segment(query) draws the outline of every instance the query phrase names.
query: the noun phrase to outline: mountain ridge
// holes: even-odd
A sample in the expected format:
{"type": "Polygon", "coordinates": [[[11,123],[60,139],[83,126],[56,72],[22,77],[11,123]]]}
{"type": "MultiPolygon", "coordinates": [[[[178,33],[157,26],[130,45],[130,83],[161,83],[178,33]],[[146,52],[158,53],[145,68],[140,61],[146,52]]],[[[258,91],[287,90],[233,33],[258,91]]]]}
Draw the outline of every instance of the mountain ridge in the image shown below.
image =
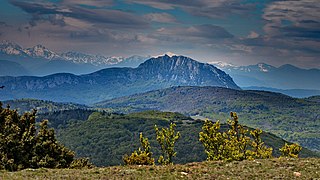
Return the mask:
{"type": "Polygon", "coordinates": [[[299,98],[306,98],[312,96],[320,95],[320,90],[310,89],[281,89],[265,87],[251,86],[249,87],[240,87],[244,90],[257,90],[268,91],[281,93],[292,97],[299,98]]]}
{"type": "Polygon", "coordinates": [[[255,65],[241,66],[233,66],[235,65],[219,62],[211,62],[216,66],[224,71],[229,74],[240,87],[248,87],[252,86],[273,88],[280,89],[311,89],[320,90],[320,83],[313,80],[318,79],[320,78],[320,69],[313,68],[309,69],[303,69],[290,64],[285,64],[279,67],[275,67],[264,63],[259,63],[255,65]]]}
{"type": "Polygon", "coordinates": [[[0,100],[27,98],[32,98],[64,102],[68,101],[83,104],[87,104],[126,95],[174,86],[194,85],[195,86],[218,86],[230,88],[240,89],[233,81],[231,77],[222,71],[212,65],[204,64],[183,56],[164,56],[156,58],[152,58],[147,61],[136,68],[108,68],[88,74],[80,75],[76,75],[68,73],[61,73],[40,77],[29,76],[13,77],[0,77],[0,84],[7,87],[1,91],[2,95],[0,100]]]}
{"type": "Polygon", "coordinates": [[[51,61],[54,60],[63,60],[72,62],[76,64],[90,64],[96,66],[101,66],[103,67],[115,65],[120,63],[124,61],[129,58],[136,57],[137,57],[137,55],[130,57],[127,58],[119,56],[119,57],[112,56],[108,57],[101,55],[94,55],[82,53],[81,52],[69,51],[61,53],[58,53],[50,50],[44,46],[40,44],[34,46],[30,48],[23,48],[19,45],[15,43],[8,41],[5,40],[0,43],[0,55],[8,55],[25,57],[43,59],[51,61]]]}

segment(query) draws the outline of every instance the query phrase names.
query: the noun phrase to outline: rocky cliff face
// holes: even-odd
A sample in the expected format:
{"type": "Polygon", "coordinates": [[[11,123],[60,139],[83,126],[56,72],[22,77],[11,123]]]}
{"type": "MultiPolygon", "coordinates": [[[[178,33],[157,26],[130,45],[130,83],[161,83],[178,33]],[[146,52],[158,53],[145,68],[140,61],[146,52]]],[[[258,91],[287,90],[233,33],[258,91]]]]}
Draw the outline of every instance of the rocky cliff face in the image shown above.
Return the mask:
{"type": "Polygon", "coordinates": [[[215,66],[198,62],[190,58],[182,56],[174,56],[170,57],[167,55],[156,58],[153,58],[141,64],[138,68],[141,74],[144,74],[144,79],[154,79],[160,82],[168,81],[176,85],[183,85],[206,86],[216,86],[236,89],[240,89],[233,81],[231,77],[224,72],[216,68],[215,66]]]}

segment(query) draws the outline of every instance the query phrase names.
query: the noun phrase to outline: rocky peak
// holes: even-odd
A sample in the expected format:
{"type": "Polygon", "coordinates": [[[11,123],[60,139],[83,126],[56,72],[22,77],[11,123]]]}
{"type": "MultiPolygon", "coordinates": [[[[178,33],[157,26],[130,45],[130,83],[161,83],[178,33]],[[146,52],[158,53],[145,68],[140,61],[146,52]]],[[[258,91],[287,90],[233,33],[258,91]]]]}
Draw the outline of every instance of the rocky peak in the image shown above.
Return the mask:
{"type": "Polygon", "coordinates": [[[265,72],[268,72],[274,68],[273,66],[263,63],[258,63],[256,66],[258,67],[259,71],[267,73],[265,72]]]}
{"type": "Polygon", "coordinates": [[[212,65],[198,62],[188,57],[180,56],[171,56],[166,55],[155,58],[152,58],[141,64],[138,68],[141,72],[141,74],[144,74],[147,79],[153,78],[160,82],[165,81],[169,82],[173,84],[198,85],[196,86],[207,85],[218,86],[230,88],[239,89],[239,88],[233,81],[231,77],[224,72],[212,65]]]}
{"type": "Polygon", "coordinates": [[[208,62],[208,63],[213,65],[221,69],[236,68],[237,66],[231,63],[220,61],[214,61],[212,62],[208,62]]]}
{"type": "Polygon", "coordinates": [[[25,55],[25,53],[23,49],[17,44],[6,40],[3,40],[0,44],[0,52],[4,54],[11,55],[25,55]]]}
{"type": "Polygon", "coordinates": [[[29,48],[25,50],[26,54],[27,54],[32,57],[39,58],[44,58],[50,60],[59,59],[60,57],[59,55],[43,46],[44,45],[37,45],[31,48],[29,48]]]}
{"type": "Polygon", "coordinates": [[[91,64],[96,66],[111,65],[117,64],[123,61],[125,59],[122,57],[106,57],[102,55],[93,55],[76,52],[66,52],[68,53],[64,53],[61,55],[63,59],[71,61],[78,64],[91,64]]]}

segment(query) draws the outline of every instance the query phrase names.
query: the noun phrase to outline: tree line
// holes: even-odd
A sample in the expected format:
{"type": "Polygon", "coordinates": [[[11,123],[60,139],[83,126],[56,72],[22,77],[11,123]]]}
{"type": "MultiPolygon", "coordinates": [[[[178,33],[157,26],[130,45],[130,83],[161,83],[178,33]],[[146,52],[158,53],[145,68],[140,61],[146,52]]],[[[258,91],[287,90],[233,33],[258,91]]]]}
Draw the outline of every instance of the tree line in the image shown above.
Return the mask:
{"type": "MultiPolygon", "coordinates": [[[[206,119],[202,127],[202,130],[199,134],[199,141],[203,144],[208,161],[218,160],[233,161],[263,159],[272,158],[272,148],[265,145],[261,138],[262,130],[256,129],[250,131],[240,124],[236,112],[231,112],[230,114],[231,118],[227,122],[229,128],[224,132],[220,130],[221,125],[219,121],[214,123],[206,119]]],[[[174,151],[174,146],[177,140],[181,137],[180,132],[175,132],[176,123],[170,123],[169,128],[163,128],[160,130],[155,124],[156,138],[161,148],[162,154],[158,159],[158,164],[164,165],[173,164],[173,158],[178,153],[174,151]]],[[[140,134],[140,140],[141,148],[129,155],[124,155],[123,160],[126,165],[155,165],[155,159],[151,156],[153,155],[148,138],[143,137],[142,131],[140,134]]],[[[299,153],[303,148],[297,144],[290,144],[285,143],[283,147],[279,149],[282,154],[282,157],[286,157],[297,158],[299,153]]]]}

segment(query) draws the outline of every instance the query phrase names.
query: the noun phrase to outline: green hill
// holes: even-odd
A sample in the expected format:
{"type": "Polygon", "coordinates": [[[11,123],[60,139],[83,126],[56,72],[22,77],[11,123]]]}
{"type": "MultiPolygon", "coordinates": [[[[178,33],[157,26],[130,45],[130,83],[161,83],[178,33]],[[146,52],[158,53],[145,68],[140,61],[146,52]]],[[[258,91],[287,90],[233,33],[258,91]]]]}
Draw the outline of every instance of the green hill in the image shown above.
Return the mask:
{"type": "Polygon", "coordinates": [[[4,101],[2,103],[4,106],[9,104],[12,109],[16,109],[21,113],[23,113],[29,111],[33,109],[36,109],[38,113],[45,113],[49,112],[66,110],[77,109],[84,109],[88,108],[87,106],[73,103],[59,103],[51,101],[44,100],[30,99],[25,98],[25,99],[10,100],[4,101]]]}
{"type": "Polygon", "coordinates": [[[74,121],[84,121],[88,119],[88,117],[96,110],[82,109],[72,109],[68,110],[65,110],[49,112],[37,114],[37,121],[39,122],[44,119],[48,119],[49,121],[49,126],[55,129],[61,128],[65,126],[66,126],[66,124],[71,122],[74,121]]]}
{"type": "Polygon", "coordinates": [[[319,102],[320,104],[320,96],[310,96],[312,97],[304,98],[309,101],[319,102]]]}
{"type": "Polygon", "coordinates": [[[316,101],[294,98],[279,93],[267,92],[268,91],[238,90],[215,87],[173,87],[167,89],[152,91],[145,93],[124,97],[97,103],[95,107],[106,108],[112,108],[117,112],[121,112],[125,113],[132,112],[136,112],[146,110],[156,110],[178,112],[188,115],[198,115],[215,119],[226,120],[229,116],[229,111],[237,112],[241,118],[242,123],[251,127],[259,128],[277,135],[291,142],[298,142],[303,146],[315,150],[320,150],[320,103],[316,101]]]}
{"type": "MultiPolygon", "coordinates": [[[[183,163],[204,161],[206,157],[203,146],[199,141],[199,135],[203,122],[199,120],[194,120],[179,113],[175,113],[151,111],[136,113],[125,115],[93,112],[86,121],[71,121],[66,124],[56,131],[58,132],[57,136],[58,140],[68,147],[76,152],[77,156],[82,157],[89,157],[93,163],[99,166],[117,165],[122,164],[122,158],[124,154],[128,154],[139,148],[139,133],[143,132],[144,136],[148,137],[152,147],[155,156],[158,156],[160,152],[160,148],[157,143],[154,128],[155,124],[161,127],[168,127],[170,122],[173,121],[177,123],[177,131],[180,131],[182,137],[177,142],[176,146],[177,156],[174,160],[175,163],[183,163]]],[[[279,156],[279,152],[278,150],[285,142],[284,140],[270,133],[263,133],[262,139],[266,142],[266,144],[274,149],[274,156],[279,156]]],[[[318,155],[304,148],[300,157],[316,156],[318,155]]],[[[221,129],[225,129],[228,127],[224,124],[221,129]]]]}

